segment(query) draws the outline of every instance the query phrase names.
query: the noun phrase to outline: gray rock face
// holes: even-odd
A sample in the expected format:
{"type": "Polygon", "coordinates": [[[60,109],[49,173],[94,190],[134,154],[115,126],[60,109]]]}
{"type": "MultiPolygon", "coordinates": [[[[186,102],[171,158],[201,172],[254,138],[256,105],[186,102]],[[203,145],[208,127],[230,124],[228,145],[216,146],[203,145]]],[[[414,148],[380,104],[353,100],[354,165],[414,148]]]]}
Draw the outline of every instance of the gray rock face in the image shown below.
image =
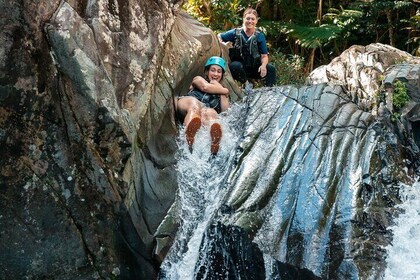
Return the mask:
{"type": "Polygon", "coordinates": [[[249,108],[241,147],[244,152],[237,158],[240,163],[230,175],[230,194],[226,200],[226,205],[230,210],[219,218],[223,223],[247,229],[262,251],[276,260],[310,270],[323,279],[381,279],[386,265],[386,253],[383,249],[392,239],[392,233],[387,230],[395,213],[394,205],[399,203],[397,184],[414,182],[414,173],[418,168],[419,144],[412,141],[418,124],[415,117],[410,122],[410,117],[417,114],[416,106],[419,92],[419,59],[388,46],[373,44],[365,47],[354,46],[327,65],[315,70],[309,77],[309,87],[282,87],[269,90],[263,89],[254,91],[249,108]],[[397,79],[407,82],[410,101],[403,109],[401,118],[391,121],[394,83],[397,79]]]}
{"type": "MultiPolygon", "coordinates": [[[[33,278],[87,279],[113,277],[151,279],[155,277],[157,268],[152,259],[155,231],[173,202],[177,186],[174,167],[175,137],[177,130],[173,109],[173,97],[184,93],[194,75],[202,73],[202,65],[209,56],[224,53],[217,43],[215,35],[194,20],[179,11],[179,1],[39,1],[32,3],[1,2],[0,91],[1,190],[0,211],[0,279],[33,278]]],[[[228,75],[226,79],[227,86],[232,89],[232,100],[240,98],[241,92],[228,75]]]]}
{"type": "MultiPolygon", "coordinates": [[[[322,66],[314,70],[309,76],[307,80],[307,84],[314,84],[325,83],[343,85],[346,90],[352,95],[353,100],[358,100],[358,106],[367,110],[371,110],[374,115],[376,115],[380,101],[378,100],[382,82],[387,69],[393,65],[408,62],[412,64],[418,64],[419,60],[407,53],[387,45],[379,44],[372,44],[365,47],[356,45],[343,52],[340,56],[332,60],[330,64],[322,66]]],[[[389,77],[393,78],[392,73],[389,77]]]]}

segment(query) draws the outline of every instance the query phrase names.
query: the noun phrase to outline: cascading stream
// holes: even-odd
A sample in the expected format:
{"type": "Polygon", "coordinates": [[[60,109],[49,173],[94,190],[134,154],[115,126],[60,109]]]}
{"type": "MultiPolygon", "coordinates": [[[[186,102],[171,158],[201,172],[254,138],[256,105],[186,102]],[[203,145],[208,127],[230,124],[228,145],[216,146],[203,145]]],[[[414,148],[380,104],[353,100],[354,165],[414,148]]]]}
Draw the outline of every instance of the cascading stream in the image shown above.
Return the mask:
{"type": "Polygon", "coordinates": [[[233,164],[235,152],[240,134],[240,129],[245,111],[245,104],[237,104],[231,107],[227,114],[221,114],[220,119],[223,129],[223,133],[219,153],[213,158],[210,153],[210,141],[209,128],[204,126],[197,132],[192,152],[189,151],[182,127],[178,142],[179,148],[177,169],[178,173],[179,192],[178,196],[181,206],[180,214],[181,220],[175,241],[161,267],[160,279],[175,280],[183,280],[194,279],[194,270],[198,258],[200,245],[203,235],[216,212],[220,207],[221,202],[227,190],[224,185],[227,176],[233,164]]]}
{"type": "Polygon", "coordinates": [[[396,220],[396,224],[390,228],[393,232],[394,237],[393,238],[392,246],[388,246],[387,268],[385,272],[384,280],[411,279],[420,279],[420,183],[418,182],[412,185],[402,185],[402,196],[404,201],[399,207],[402,212],[396,220]]]}

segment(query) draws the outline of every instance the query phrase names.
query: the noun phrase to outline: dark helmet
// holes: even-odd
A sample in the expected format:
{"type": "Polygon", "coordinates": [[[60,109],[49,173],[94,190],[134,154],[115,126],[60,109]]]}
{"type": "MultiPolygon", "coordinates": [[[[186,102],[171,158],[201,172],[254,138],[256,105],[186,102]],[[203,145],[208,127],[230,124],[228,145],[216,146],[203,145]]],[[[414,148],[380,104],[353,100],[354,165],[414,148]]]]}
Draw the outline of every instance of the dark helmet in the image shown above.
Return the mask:
{"type": "Polygon", "coordinates": [[[223,71],[223,74],[226,70],[226,63],[224,59],[218,56],[211,56],[207,61],[204,68],[205,68],[206,71],[211,65],[217,65],[221,67],[223,71]]]}

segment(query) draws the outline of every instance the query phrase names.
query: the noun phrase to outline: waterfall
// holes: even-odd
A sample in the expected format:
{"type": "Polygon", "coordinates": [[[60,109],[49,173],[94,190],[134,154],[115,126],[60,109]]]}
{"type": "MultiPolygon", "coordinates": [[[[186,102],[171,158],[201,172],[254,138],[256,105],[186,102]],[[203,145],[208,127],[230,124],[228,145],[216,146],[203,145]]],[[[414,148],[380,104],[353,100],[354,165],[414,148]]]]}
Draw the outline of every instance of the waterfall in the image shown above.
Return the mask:
{"type": "MultiPolygon", "coordinates": [[[[381,279],[386,268],[386,246],[391,238],[385,229],[393,206],[393,182],[397,181],[395,169],[402,169],[402,165],[395,165],[398,159],[397,138],[387,125],[380,122],[368,111],[360,109],[343,87],[320,84],[315,86],[264,88],[254,90],[241,105],[236,105],[221,117],[224,133],[219,154],[214,158],[210,158],[210,142],[208,129],[203,128],[198,132],[192,154],[188,150],[181,128],[177,168],[179,185],[178,201],[179,205],[179,227],[172,246],[162,264],[160,274],[161,280],[196,279],[243,279],[282,279],[293,274],[294,279],[381,279]]],[[[389,269],[392,269],[393,259],[390,252],[389,269]]]]}
{"type": "Polygon", "coordinates": [[[210,141],[209,128],[204,126],[197,132],[192,152],[190,152],[185,139],[184,129],[180,128],[180,133],[177,141],[179,146],[177,169],[179,188],[178,198],[181,204],[180,215],[180,225],[173,245],[161,267],[160,279],[175,280],[183,280],[194,279],[196,263],[198,259],[200,246],[204,233],[220,207],[227,190],[224,184],[227,176],[234,163],[235,157],[235,152],[238,142],[246,108],[245,103],[233,105],[227,112],[220,114],[220,120],[223,130],[223,134],[218,155],[213,157],[210,153],[210,141]]]}
{"type": "Polygon", "coordinates": [[[391,280],[404,279],[409,280],[416,279],[420,279],[420,184],[418,182],[412,185],[402,185],[401,187],[403,202],[399,207],[402,212],[396,220],[396,224],[390,228],[394,234],[393,238],[392,245],[387,248],[388,253],[387,262],[387,268],[385,272],[385,280],[391,280]]]}

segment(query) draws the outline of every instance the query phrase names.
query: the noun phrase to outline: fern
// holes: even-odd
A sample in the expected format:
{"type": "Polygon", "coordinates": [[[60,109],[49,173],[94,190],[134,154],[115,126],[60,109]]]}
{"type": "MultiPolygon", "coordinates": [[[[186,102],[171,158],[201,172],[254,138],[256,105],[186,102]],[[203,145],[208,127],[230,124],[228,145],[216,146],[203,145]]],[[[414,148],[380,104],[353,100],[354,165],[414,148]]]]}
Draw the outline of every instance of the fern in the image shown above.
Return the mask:
{"type": "Polygon", "coordinates": [[[295,39],[297,43],[306,48],[318,48],[340,35],[342,28],[338,26],[329,24],[324,24],[318,27],[311,27],[291,24],[286,26],[286,31],[285,33],[295,39]]]}

